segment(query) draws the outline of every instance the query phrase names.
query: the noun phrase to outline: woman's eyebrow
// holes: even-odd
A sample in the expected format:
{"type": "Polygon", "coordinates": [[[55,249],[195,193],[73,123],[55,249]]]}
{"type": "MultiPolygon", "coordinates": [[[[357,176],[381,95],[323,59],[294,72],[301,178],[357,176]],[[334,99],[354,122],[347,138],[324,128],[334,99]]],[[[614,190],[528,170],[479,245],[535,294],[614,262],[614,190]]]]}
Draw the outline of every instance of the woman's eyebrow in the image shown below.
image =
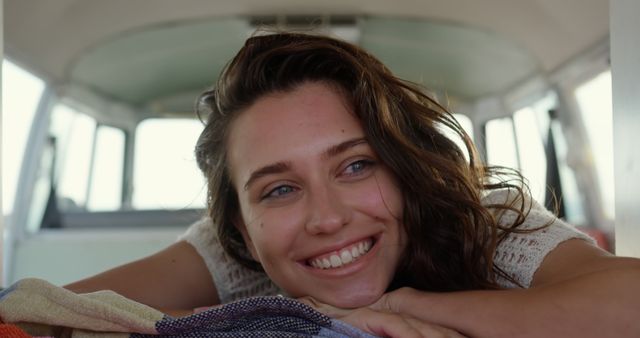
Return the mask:
{"type": "MultiPolygon", "coordinates": [[[[248,190],[251,184],[256,180],[267,175],[282,173],[291,170],[291,162],[277,162],[260,168],[252,172],[244,187],[244,191],[248,190]]],[[[323,152],[321,156],[326,159],[330,158],[344,152],[353,147],[367,142],[364,137],[357,137],[332,146],[323,152]]]]}
{"type": "Polygon", "coordinates": [[[251,173],[251,174],[244,186],[244,191],[248,190],[251,184],[257,179],[270,174],[276,174],[284,172],[290,170],[291,166],[290,162],[276,162],[278,163],[271,164],[260,168],[251,173]]]}
{"type": "Polygon", "coordinates": [[[346,151],[351,148],[364,143],[364,144],[368,143],[364,137],[355,137],[357,138],[350,139],[330,147],[322,153],[322,157],[327,159],[340,154],[341,153],[346,151]]]}

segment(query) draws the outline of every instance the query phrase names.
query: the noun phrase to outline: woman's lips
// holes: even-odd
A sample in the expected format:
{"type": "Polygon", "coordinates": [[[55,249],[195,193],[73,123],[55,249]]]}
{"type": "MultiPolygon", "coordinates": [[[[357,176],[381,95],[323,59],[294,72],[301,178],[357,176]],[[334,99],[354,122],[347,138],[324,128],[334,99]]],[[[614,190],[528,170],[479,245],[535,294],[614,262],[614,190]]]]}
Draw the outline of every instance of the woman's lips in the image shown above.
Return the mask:
{"type": "Polygon", "coordinates": [[[373,245],[373,238],[368,238],[349,245],[339,250],[334,251],[311,258],[307,260],[308,265],[318,269],[327,269],[338,268],[357,261],[369,251],[373,245]]]}

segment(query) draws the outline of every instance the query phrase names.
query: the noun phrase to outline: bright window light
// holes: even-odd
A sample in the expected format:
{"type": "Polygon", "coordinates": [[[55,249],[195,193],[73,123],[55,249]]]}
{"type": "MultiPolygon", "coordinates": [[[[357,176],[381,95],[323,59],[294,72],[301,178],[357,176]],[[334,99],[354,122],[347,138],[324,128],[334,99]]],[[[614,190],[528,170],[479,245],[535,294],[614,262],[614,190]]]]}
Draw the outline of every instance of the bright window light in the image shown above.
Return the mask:
{"type": "Polygon", "coordinates": [[[44,89],[44,82],[30,73],[5,59],[2,64],[2,150],[2,211],[4,216],[10,214],[13,207],[17,184],[19,178],[20,168],[34,114],[44,89]]]}
{"type": "Polygon", "coordinates": [[[58,105],[53,109],[52,118],[51,133],[56,139],[57,191],[58,201],[62,209],[67,210],[81,209],[86,207],[93,142],[96,126],[95,120],[87,115],[78,112],[66,105],[58,105]]]}
{"type": "Polygon", "coordinates": [[[123,172],[124,171],[125,135],[123,130],[107,126],[101,126],[97,129],[93,169],[89,198],[87,204],[87,209],[91,211],[109,211],[118,210],[122,204],[123,172]]]}
{"type": "Polygon", "coordinates": [[[518,149],[520,156],[521,173],[527,178],[530,190],[533,197],[538,201],[544,201],[546,190],[546,172],[547,162],[538,122],[536,113],[532,108],[528,107],[514,113],[513,119],[516,132],[518,149]]]}
{"type": "Polygon", "coordinates": [[[519,169],[518,159],[512,119],[509,117],[491,120],[486,123],[486,138],[487,162],[491,165],[501,166],[510,168],[519,169]]]}
{"type": "Polygon", "coordinates": [[[605,217],[613,220],[615,216],[613,161],[612,93],[611,84],[611,72],[607,71],[600,74],[591,80],[583,84],[576,89],[575,93],[580,109],[590,142],[592,156],[598,177],[598,183],[603,202],[603,210],[605,217]]]}
{"type": "Polygon", "coordinates": [[[137,127],[134,166],[134,187],[132,203],[135,209],[166,209],[203,208],[205,204],[206,188],[206,182],[197,165],[194,152],[197,139],[203,128],[202,123],[195,119],[179,119],[160,118],[145,120],[137,127]]]}
{"type": "MultiPolygon", "coordinates": [[[[452,114],[457,121],[470,138],[473,139],[473,126],[471,120],[466,115],[460,114],[452,114]]],[[[468,160],[468,156],[466,148],[461,138],[450,129],[446,128],[441,128],[441,131],[457,145],[461,149],[467,160],[468,160]]]]}

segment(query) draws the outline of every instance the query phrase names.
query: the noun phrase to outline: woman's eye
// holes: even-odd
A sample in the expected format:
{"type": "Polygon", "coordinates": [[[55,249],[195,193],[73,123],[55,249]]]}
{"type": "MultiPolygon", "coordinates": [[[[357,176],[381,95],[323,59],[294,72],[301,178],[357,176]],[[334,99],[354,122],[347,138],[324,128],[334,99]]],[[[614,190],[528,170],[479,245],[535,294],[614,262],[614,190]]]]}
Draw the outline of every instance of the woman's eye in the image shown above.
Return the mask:
{"type": "Polygon", "coordinates": [[[358,160],[348,165],[343,172],[343,173],[347,175],[352,176],[358,175],[365,171],[374,165],[374,162],[369,160],[358,160]]]}
{"type": "Polygon", "coordinates": [[[283,197],[284,196],[291,193],[295,190],[293,186],[287,185],[281,185],[271,190],[262,197],[262,199],[275,198],[283,197]]]}

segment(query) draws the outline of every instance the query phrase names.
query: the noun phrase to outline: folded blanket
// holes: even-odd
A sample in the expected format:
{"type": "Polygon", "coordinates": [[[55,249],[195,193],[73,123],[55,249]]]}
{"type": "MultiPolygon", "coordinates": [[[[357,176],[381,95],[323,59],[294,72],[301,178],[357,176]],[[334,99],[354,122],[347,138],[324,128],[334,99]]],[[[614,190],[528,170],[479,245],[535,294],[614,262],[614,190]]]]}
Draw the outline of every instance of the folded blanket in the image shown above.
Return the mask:
{"type": "Polygon", "coordinates": [[[227,304],[185,317],[175,318],[147,306],[126,298],[112,291],[102,291],[79,295],[39,279],[22,279],[0,293],[0,318],[2,322],[15,324],[29,334],[37,336],[72,337],[248,337],[364,337],[369,338],[373,336],[349,325],[321,314],[310,307],[293,299],[281,297],[254,297],[227,304]]]}
{"type": "Polygon", "coordinates": [[[5,338],[29,338],[33,337],[29,335],[18,327],[14,325],[10,324],[4,324],[0,323],[0,337],[5,338]]]}

